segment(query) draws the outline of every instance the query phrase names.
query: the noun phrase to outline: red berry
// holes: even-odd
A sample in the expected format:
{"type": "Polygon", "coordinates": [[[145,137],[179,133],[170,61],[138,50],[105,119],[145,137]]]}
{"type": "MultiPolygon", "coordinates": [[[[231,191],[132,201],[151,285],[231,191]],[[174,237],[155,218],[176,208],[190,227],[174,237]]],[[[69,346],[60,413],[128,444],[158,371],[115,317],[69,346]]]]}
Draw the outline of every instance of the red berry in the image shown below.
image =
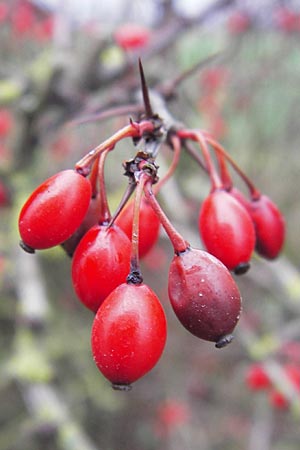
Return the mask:
{"type": "Polygon", "coordinates": [[[235,270],[238,274],[240,268],[247,268],[255,245],[255,232],[253,223],[247,210],[232,196],[227,192],[223,190],[216,190],[209,195],[202,204],[199,217],[199,228],[202,239],[208,251],[223,262],[229,270],[235,270]]]}
{"type": "Polygon", "coordinates": [[[0,136],[3,137],[7,136],[7,135],[10,131],[11,130],[13,121],[12,116],[9,110],[3,108],[3,109],[0,110],[0,136]]]}
{"type": "Polygon", "coordinates": [[[157,430],[160,434],[164,435],[169,433],[184,425],[188,422],[190,413],[188,406],[184,402],[173,399],[169,399],[164,401],[159,405],[156,416],[157,424],[157,430]]]}
{"type": "Polygon", "coordinates": [[[2,23],[6,21],[8,17],[9,12],[9,8],[7,4],[3,1],[1,2],[0,3],[0,23],[2,23]]]}
{"type": "Polygon", "coordinates": [[[70,237],[80,225],[87,211],[90,202],[91,194],[91,185],[88,179],[87,179],[74,170],[64,170],[51,177],[45,181],[33,192],[24,205],[20,213],[19,220],[19,230],[24,245],[32,249],[46,249],[60,244],[70,237]]]}
{"type": "Polygon", "coordinates": [[[230,195],[234,197],[240,204],[246,208],[249,213],[249,200],[240,190],[235,187],[231,187],[229,191],[228,191],[230,195]]]}
{"type": "Polygon", "coordinates": [[[185,252],[175,255],[171,264],[169,274],[168,290],[171,303],[176,315],[184,327],[193,334],[202,339],[210,341],[216,342],[217,347],[222,347],[232,339],[226,341],[226,336],[230,335],[238,322],[241,310],[241,297],[238,288],[229,271],[218,259],[206,252],[198,249],[187,249],[185,252]]]}
{"type": "Polygon", "coordinates": [[[293,384],[297,390],[300,390],[300,367],[299,365],[289,364],[285,366],[284,369],[289,379],[293,384]]]}
{"type": "Polygon", "coordinates": [[[281,213],[275,204],[265,195],[261,195],[258,200],[252,200],[249,204],[248,210],[255,226],[256,238],[256,251],[262,256],[269,259],[273,259],[277,257],[283,247],[285,235],[285,222],[281,213]]]}
{"type": "Polygon", "coordinates": [[[273,406],[278,409],[287,409],[289,406],[289,402],[285,395],[277,390],[276,391],[275,389],[270,392],[269,400],[272,406],[273,406]]]}
{"type": "Polygon", "coordinates": [[[79,243],[82,238],[86,233],[88,231],[95,225],[99,222],[99,215],[101,198],[100,194],[95,197],[92,197],[89,205],[88,210],[82,222],[79,227],[66,241],[61,244],[63,248],[70,257],[72,257],[79,243]]]}
{"type": "MultiPolygon", "coordinates": [[[[144,257],[150,250],[154,246],[157,241],[159,236],[160,222],[156,214],[151,206],[144,197],[141,202],[140,208],[139,219],[139,254],[140,258],[144,257]]],[[[134,202],[130,201],[125,207],[117,218],[115,222],[126,234],[131,241],[132,236],[133,214],[134,202]]]]}
{"type": "Polygon", "coordinates": [[[279,7],[275,12],[275,21],[279,29],[289,33],[294,31],[298,29],[298,16],[295,11],[292,10],[286,7],[279,7]]]}
{"type": "Polygon", "coordinates": [[[264,369],[261,365],[262,364],[252,364],[249,368],[246,375],[246,382],[249,388],[253,390],[258,390],[265,389],[271,386],[271,383],[269,377],[264,369]]]}
{"type": "Polygon", "coordinates": [[[51,15],[37,22],[35,26],[32,31],[35,38],[39,41],[47,41],[52,38],[53,34],[54,26],[54,19],[51,15]]]}
{"type": "Polygon", "coordinates": [[[225,83],[227,78],[228,78],[228,73],[226,69],[224,67],[220,66],[215,66],[217,67],[208,68],[203,71],[201,75],[201,79],[200,80],[202,89],[207,93],[214,93],[225,83]]]}
{"type": "Polygon", "coordinates": [[[244,33],[245,32],[249,29],[251,25],[251,21],[249,15],[244,12],[240,11],[235,11],[230,17],[228,21],[228,26],[229,32],[235,35],[244,33]]]}
{"type": "MultiPolygon", "coordinates": [[[[287,365],[283,368],[289,381],[292,384],[295,391],[300,392],[300,366],[296,365],[287,365]]],[[[270,394],[270,401],[273,406],[280,409],[286,409],[290,406],[290,401],[282,391],[281,393],[278,389],[273,389],[270,394]]]]}
{"type": "Polygon", "coordinates": [[[112,382],[114,388],[125,389],[133,382],[140,378],[152,369],[161,357],[166,341],[166,318],[162,307],[155,293],[145,284],[136,285],[124,283],[115,289],[106,299],[100,307],[95,317],[92,329],[92,351],[96,365],[105,377],[112,382]]]}
{"type": "Polygon", "coordinates": [[[31,4],[27,2],[23,2],[18,4],[14,9],[12,15],[12,26],[15,33],[19,36],[27,33],[31,31],[35,21],[34,12],[33,8],[31,4]]]}
{"type": "Polygon", "coordinates": [[[136,24],[124,24],[115,31],[114,36],[116,42],[119,46],[125,50],[136,50],[146,46],[150,39],[150,30],[143,26],[136,24]]]}
{"type": "Polygon", "coordinates": [[[79,298],[85,306],[96,313],[100,305],[105,299],[116,287],[125,282],[130,270],[130,266],[131,244],[128,238],[122,230],[116,226],[111,227],[96,225],[87,232],[81,240],[74,254],[72,266],[72,278],[75,291],[79,298]]]}

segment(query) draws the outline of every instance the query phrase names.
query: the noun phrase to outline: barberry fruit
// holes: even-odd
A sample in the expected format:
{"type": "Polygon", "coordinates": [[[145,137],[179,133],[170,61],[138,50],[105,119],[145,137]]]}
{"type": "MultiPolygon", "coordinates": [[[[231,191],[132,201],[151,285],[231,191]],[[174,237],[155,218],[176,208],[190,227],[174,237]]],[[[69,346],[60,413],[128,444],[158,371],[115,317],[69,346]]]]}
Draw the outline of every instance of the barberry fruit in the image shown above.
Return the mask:
{"type": "Polygon", "coordinates": [[[74,170],[64,170],[51,177],[42,183],[30,196],[21,210],[19,217],[19,230],[22,240],[21,244],[23,248],[29,250],[49,248],[60,244],[70,237],[79,226],[84,218],[89,206],[91,195],[91,186],[89,180],[84,177],[74,170]]]}
{"type": "Polygon", "coordinates": [[[92,335],[91,339],[92,351],[96,365],[105,377],[112,382],[114,389],[128,390],[131,384],[151,370],[157,363],[163,352],[166,340],[166,320],[164,311],[155,293],[146,284],[131,284],[123,283],[112,292],[101,305],[95,317],[92,328],[92,335]]]}
{"type": "Polygon", "coordinates": [[[116,287],[125,282],[130,269],[130,260],[131,244],[128,238],[125,234],[118,226],[114,225],[110,227],[103,225],[96,225],[89,230],[83,237],[79,243],[74,254],[72,264],[72,276],[73,284],[76,294],[85,306],[96,313],[100,305],[105,299],[116,287]]]}
{"type": "MultiPolygon", "coordinates": [[[[158,240],[160,226],[160,222],[156,214],[151,206],[147,200],[143,198],[140,205],[139,214],[139,257],[142,258],[148,253],[158,240]]],[[[130,240],[132,236],[133,214],[134,202],[129,202],[121,212],[117,218],[115,222],[121,229],[125,232],[130,240]]]]}
{"type": "Polygon", "coordinates": [[[255,244],[255,232],[253,223],[247,210],[232,196],[226,190],[215,190],[205,199],[201,207],[199,218],[199,229],[201,237],[207,250],[225,264],[228,269],[240,273],[246,270],[249,266],[249,261],[254,250],[255,244]]]}
{"type": "Polygon", "coordinates": [[[101,196],[98,194],[91,198],[88,210],[82,222],[77,230],[65,241],[61,244],[66,253],[71,257],[72,257],[79,243],[82,238],[92,227],[98,223],[99,219],[99,215],[101,199],[101,196]]]}
{"type": "Polygon", "coordinates": [[[240,293],[236,284],[227,268],[216,258],[210,254],[202,250],[189,248],[185,251],[173,257],[169,273],[168,290],[171,303],[175,313],[182,324],[186,329],[196,336],[202,339],[215,342],[217,347],[221,347],[232,341],[230,336],[239,319],[241,310],[241,298],[240,293]]]}
{"type": "Polygon", "coordinates": [[[114,34],[114,38],[116,42],[119,46],[125,50],[136,50],[146,46],[150,39],[150,33],[149,29],[143,26],[136,24],[130,23],[132,24],[124,24],[117,29],[114,34]]]}
{"type": "Polygon", "coordinates": [[[282,249],[284,243],[285,233],[285,222],[283,217],[277,206],[265,195],[261,195],[259,199],[250,201],[248,210],[255,226],[256,240],[256,251],[262,256],[269,259],[273,259],[276,258],[282,249]]]}
{"type": "Polygon", "coordinates": [[[246,375],[246,380],[245,380],[248,387],[253,390],[260,390],[265,389],[271,386],[271,381],[265,370],[262,366],[261,364],[257,363],[258,364],[253,364],[249,367],[247,372],[246,375]]]}

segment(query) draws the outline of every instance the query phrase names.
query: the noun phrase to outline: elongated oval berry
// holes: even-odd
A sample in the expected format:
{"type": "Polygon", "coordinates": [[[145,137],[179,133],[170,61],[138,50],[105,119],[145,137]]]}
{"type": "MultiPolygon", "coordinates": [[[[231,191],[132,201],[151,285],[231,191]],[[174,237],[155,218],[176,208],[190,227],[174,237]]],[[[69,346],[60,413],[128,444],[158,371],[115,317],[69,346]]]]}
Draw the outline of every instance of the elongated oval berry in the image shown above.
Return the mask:
{"type": "Polygon", "coordinates": [[[103,301],[116,287],[126,281],[126,278],[130,271],[130,266],[131,244],[128,238],[122,230],[115,225],[111,227],[96,225],[89,230],[83,237],[79,243],[74,254],[72,264],[72,279],[75,292],[83,304],[92,311],[96,312],[103,301]]]}
{"type": "Polygon", "coordinates": [[[205,200],[202,205],[199,216],[199,229],[201,237],[208,252],[216,257],[230,270],[234,270],[239,274],[239,267],[247,267],[255,246],[255,232],[253,223],[247,210],[232,196],[227,191],[221,190],[215,190],[205,200]]]}
{"type": "MultiPolygon", "coordinates": [[[[156,214],[151,206],[147,200],[144,197],[141,202],[140,208],[139,219],[139,257],[141,258],[146,255],[155,244],[158,240],[160,227],[160,222],[156,214]]],[[[133,216],[133,209],[134,205],[132,200],[125,207],[117,218],[115,222],[126,234],[131,241],[132,234],[133,216]]]]}
{"type": "Polygon", "coordinates": [[[80,241],[87,231],[99,222],[100,206],[101,201],[101,197],[99,194],[96,196],[91,198],[89,206],[86,214],[82,222],[79,227],[67,240],[62,243],[62,247],[69,256],[72,257],[80,241]]]}
{"type": "Polygon", "coordinates": [[[141,25],[133,23],[127,23],[129,24],[124,24],[117,29],[114,34],[114,38],[116,42],[119,46],[125,50],[137,50],[142,48],[146,46],[150,39],[151,35],[149,29],[141,25]]]}
{"type": "Polygon", "coordinates": [[[131,383],[142,377],[156,365],[164,349],[167,331],[165,313],[155,293],[145,284],[136,285],[124,283],[115,289],[106,299],[100,307],[93,322],[91,339],[92,351],[96,365],[105,377],[112,382],[114,389],[129,389],[131,383]]]}
{"type": "Polygon", "coordinates": [[[272,259],[276,258],[282,249],[284,243],[285,233],[285,221],[278,207],[272,202],[270,198],[265,195],[261,195],[259,199],[249,202],[249,212],[255,226],[256,238],[256,251],[262,256],[268,259],[272,259]]]}
{"type": "Polygon", "coordinates": [[[285,221],[282,214],[274,202],[267,195],[260,195],[257,199],[248,200],[237,188],[232,188],[230,191],[230,195],[234,196],[247,210],[254,224],[256,237],[255,249],[260,255],[268,259],[273,259],[277,257],[282,249],[285,237],[285,221]]]}
{"type": "Polygon", "coordinates": [[[81,223],[87,211],[91,196],[91,185],[88,179],[87,179],[74,170],[64,170],[51,177],[45,181],[33,192],[24,205],[20,213],[19,220],[19,230],[24,246],[33,249],[46,249],[60,244],[71,236],[81,223]]]}
{"type": "Polygon", "coordinates": [[[230,336],[236,325],[239,319],[241,310],[241,298],[239,290],[228,269],[216,258],[212,255],[202,250],[192,248],[188,248],[185,252],[175,255],[170,266],[168,285],[169,298],[175,313],[179,320],[186,329],[196,336],[202,339],[215,342],[217,347],[222,347],[231,341],[232,337],[230,336]]]}

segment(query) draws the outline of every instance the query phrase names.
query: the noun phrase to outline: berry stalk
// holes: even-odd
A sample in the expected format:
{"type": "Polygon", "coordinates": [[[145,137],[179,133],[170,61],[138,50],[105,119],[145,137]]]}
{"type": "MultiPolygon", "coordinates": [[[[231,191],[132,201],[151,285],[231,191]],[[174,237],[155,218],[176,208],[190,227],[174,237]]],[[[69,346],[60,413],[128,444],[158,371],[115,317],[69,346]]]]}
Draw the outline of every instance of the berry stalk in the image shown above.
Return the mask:
{"type": "Polygon", "coordinates": [[[189,247],[189,243],[180,235],[174,227],[164,212],[158,202],[154,194],[152,189],[152,185],[151,181],[147,181],[145,185],[144,191],[147,198],[152,208],[153,208],[166,232],[173,246],[175,254],[179,254],[185,251],[189,247]]]}
{"type": "Polygon", "coordinates": [[[150,175],[145,172],[146,171],[142,171],[136,175],[137,185],[135,194],[133,216],[132,230],[131,247],[130,272],[127,278],[127,283],[137,285],[142,283],[143,279],[140,268],[139,259],[139,215],[141,202],[145,184],[150,178],[150,175]]]}
{"type": "Polygon", "coordinates": [[[225,157],[227,161],[231,164],[234,169],[242,179],[245,183],[249,189],[252,200],[257,200],[260,198],[261,194],[259,190],[257,190],[253,183],[249,178],[240,168],[233,159],[221,145],[214,139],[211,136],[207,135],[205,137],[206,142],[208,142],[214,149],[217,153],[222,155],[222,157],[225,157]]]}
{"type": "Polygon", "coordinates": [[[101,224],[105,224],[109,223],[111,219],[111,215],[107,198],[105,179],[104,172],[105,161],[108,154],[112,149],[112,147],[102,152],[99,157],[98,166],[99,191],[100,200],[99,223],[101,224]]]}
{"type": "Polygon", "coordinates": [[[222,183],[214,165],[205,139],[202,133],[198,130],[181,129],[177,131],[177,136],[182,139],[190,139],[198,143],[199,145],[206,163],[207,170],[210,177],[211,183],[211,190],[213,191],[219,189],[223,187],[222,183]]]}
{"type": "Polygon", "coordinates": [[[178,165],[180,159],[181,151],[181,142],[177,135],[172,135],[170,139],[173,149],[173,157],[172,162],[167,172],[164,176],[164,177],[160,179],[156,185],[155,184],[154,191],[155,195],[157,194],[162,187],[171,177],[174,173],[178,165]]]}
{"type": "Polygon", "coordinates": [[[103,152],[108,149],[108,148],[112,150],[116,144],[121,140],[127,137],[141,137],[144,132],[152,132],[154,129],[154,124],[150,121],[143,121],[140,123],[131,121],[131,123],[118,131],[88,153],[79,161],[75,164],[75,170],[85,176],[87,176],[91,170],[91,166],[95,159],[103,152]]]}

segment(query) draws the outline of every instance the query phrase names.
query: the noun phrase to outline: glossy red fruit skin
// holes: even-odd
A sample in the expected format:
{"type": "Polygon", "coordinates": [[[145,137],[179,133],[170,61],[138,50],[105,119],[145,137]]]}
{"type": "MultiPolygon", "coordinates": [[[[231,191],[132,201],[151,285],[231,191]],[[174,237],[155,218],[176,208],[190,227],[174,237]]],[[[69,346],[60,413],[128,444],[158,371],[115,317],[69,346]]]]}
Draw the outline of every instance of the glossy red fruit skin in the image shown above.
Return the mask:
{"type": "Polygon", "coordinates": [[[11,130],[11,129],[13,125],[13,121],[12,116],[9,110],[2,108],[4,109],[0,109],[0,136],[3,137],[7,136],[11,130]]]}
{"type": "Polygon", "coordinates": [[[108,296],[99,309],[93,322],[91,339],[92,351],[96,365],[105,377],[112,382],[113,386],[118,389],[124,389],[151,370],[156,364],[160,358],[165,346],[167,331],[165,313],[155,293],[145,284],[136,285],[124,283],[119,286],[108,296]]]}
{"type": "Polygon", "coordinates": [[[257,363],[258,364],[252,364],[249,368],[246,375],[246,380],[245,380],[248,387],[253,390],[261,390],[269,388],[272,384],[270,379],[264,368],[263,368],[261,364],[257,363]]]}
{"type": "Polygon", "coordinates": [[[132,24],[124,24],[117,29],[114,34],[115,41],[119,46],[125,50],[136,50],[146,46],[150,39],[150,30],[145,27],[138,24],[130,23],[132,24]]]}
{"type": "Polygon", "coordinates": [[[31,195],[26,202],[21,210],[19,217],[19,230],[22,240],[25,244],[33,249],[46,249],[60,244],[70,237],[80,225],[88,209],[91,196],[91,185],[88,179],[87,179],[74,170],[64,170],[51,177],[42,183],[31,195]]]}
{"type": "MultiPolygon", "coordinates": [[[[139,257],[142,258],[148,253],[158,240],[160,228],[160,222],[156,214],[151,206],[147,200],[143,198],[140,206],[139,223],[139,257]]],[[[132,235],[133,213],[133,203],[131,200],[125,207],[117,218],[115,222],[126,234],[131,241],[132,235]]]]}
{"type": "Polygon", "coordinates": [[[196,249],[187,249],[185,252],[175,255],[171,263],[169,272],[168,289],[170,301],[176,315],[184,327],[194,335],[202,339],[218,343],[223,337],[232,333],[239,319],[241,311],[241,296],[238,288],[229,271],[220,261],[210,254],[202,250],[196,249]]]}
{"type": "Polygon", "coordinates": [[[96,313],[101,304],[105,299],[116,287],[125,282],[130,270],[131,243],[123,231],[115,225],[111,227],[96,225],[87,232],[80,241],[74,253],[72,264],[72,278],[74,289],[78,297],[85,306],[96,313]]]}
{"type": "Polygon", "coordinates": [[[205,199],[201,207],[198,224],[201,237],[206,248],[209,252],[221,261],[230,270],[235,270],[238,266],[249,262],[255,246],[255,231],[253,223],[247,210],[232,196],[226,190],[215,190],[205,199]]]}
{"type": "Polygon", "coordinates": [[[265,195],[261,195],[259,199],[249,202],[249,212],[254,223],[256,234],[256,251],[262,256],[268,259],[275,259],[281,251],[284,243],[285,235],[285,222],[283,216],[277,206],[265,195]]]}
{"type": "Polygon", "coordinates": [[[86,233],[88,231],[95,225],[99,222],[99,215],[101,198],[100,194],[96,196],[91,198],[88,210],[82,222],[79,227],[66,241],[62,243],[62,247],[69,256],[72,257],[79,243],[82,238],[86,233]]]}

